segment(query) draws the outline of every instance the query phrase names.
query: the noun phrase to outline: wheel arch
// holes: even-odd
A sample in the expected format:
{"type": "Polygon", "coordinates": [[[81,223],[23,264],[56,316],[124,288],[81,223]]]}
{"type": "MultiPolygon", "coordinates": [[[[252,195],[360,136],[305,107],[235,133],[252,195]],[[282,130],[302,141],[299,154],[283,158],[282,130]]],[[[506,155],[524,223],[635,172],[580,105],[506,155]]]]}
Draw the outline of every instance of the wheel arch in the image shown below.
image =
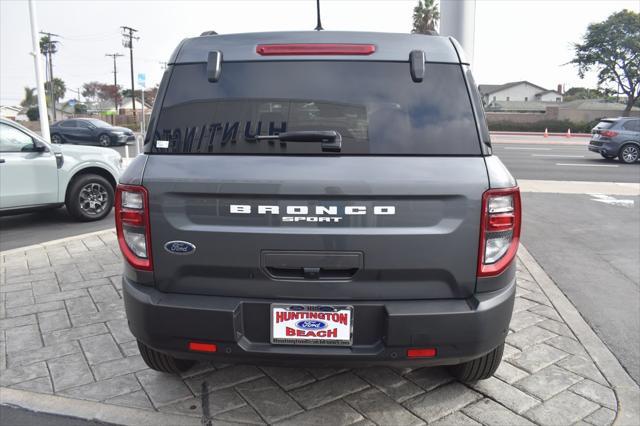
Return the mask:
{"type": "Polygon", "coordinates": [[[65,199],[66,201],[69,194],[69,189],[73,186],[73,182],[81,176],[86,175],[93,174],[101,176],[105,178],[111,185],[114,191],[115,191],[117,185],[117,181],[115,177],[109,171],[104,168],[94,166],[90,166],[81,169],[74,173],[69,180],[65,190],[65,199]]]}

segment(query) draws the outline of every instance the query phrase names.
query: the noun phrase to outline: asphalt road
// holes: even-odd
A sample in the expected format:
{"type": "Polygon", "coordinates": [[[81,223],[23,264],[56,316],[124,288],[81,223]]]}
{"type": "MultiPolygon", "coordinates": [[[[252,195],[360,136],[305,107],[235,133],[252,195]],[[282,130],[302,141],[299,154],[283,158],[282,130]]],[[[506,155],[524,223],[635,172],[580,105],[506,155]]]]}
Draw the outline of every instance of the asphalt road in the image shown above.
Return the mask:
{"type": "Polygon", "coordinates": [[[525,193],[523,197],[523,225],[522,242],[544,269],[576,307],[585,319],[612,351],[636,382],[640,383],[640,359],[637,354],[640,347],[640,197],[615,196],[619,200],[630,200],[634,203],[608,203],[597,201],[597,196],[581,195],[525,193]]]}
{"type": "Polygon", "coordinates": [[[515,177],[519,179],[533,179],[567,181],[631,182],[640,183],[640,163],[632,164],[624,164],[614,160],[606,160],[598,154],[589,152],[585,146],[579,145],[573,145],[517,143],[495,143],[493,147],[495,155],[499,157],[515,177]]]}
{"type": "Polygon", "coordinates": [[[59,426],[108,426],[107,423],[98,422],[63,416],[54,415],[43,413],[34,412],[18,408],[7,406],[0,406],[0,424],[7,426],[32,426],[36,425],[59,426]]]}

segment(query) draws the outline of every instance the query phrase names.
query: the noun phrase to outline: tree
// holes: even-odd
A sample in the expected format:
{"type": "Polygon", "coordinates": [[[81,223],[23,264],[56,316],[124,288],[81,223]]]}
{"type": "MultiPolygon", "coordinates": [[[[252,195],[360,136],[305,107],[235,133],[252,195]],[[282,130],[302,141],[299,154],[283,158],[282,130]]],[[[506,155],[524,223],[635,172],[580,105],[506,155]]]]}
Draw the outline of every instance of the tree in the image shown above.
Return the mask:
{"type": "Polygon", "coordinates": [[[438,5],[434,0],[418,0],[418,4],[413,8],[413,26],[412,33],[429,34],[433,31],[435,31],[440,17],[438,5]]]}
{"type": "Polygon", "coordinates": [[[98,98],[104,101],[115,101],[117,96],[118,104],[120,104],[122,99],[121,92],[121,85],[116,86],[108,84],[100,84],[98,88],[97,94],[98,98]]]}
{"type": "Polygon", "coordinates": [[[45,55],[58,53],[57,52],[57,41],[54,41],[50,40],[50,37],[45,35],[46,36],[41,37],[39,43],[41,54],[45,55]]]}
{"type": "Polygon", "coordinates": [[[590,24],[583,39],[583,43],[574,44],[575,57],[570,63],[577,65],[579,78],[584,78],[585,74],[592,69],[598,70],[598,85],[617,86],[616,94],[621,92],[627,96],[626,106],[623,115],[628,116],[631,109],[636,101],[640,96],[640,14],[626,9],[611,15],[603,22],[590,24]]]}
{"type": "Polygon", "coordinates": [[[591,99],[610,99],[611,95],[610,90],[606,89],[599,88],[593,89],[581,87],[574,87],[569,89],[563,94],[563,98],[565,102],[576,100],[591,99]]]}
{"type": "Polygon", "coordinates": [[[39,119],[39,109],[36,105],[35,107],[31,107],[27,110],[26,114],[30,122],[31,121],[38,121],[39,119]]]}
{"type": "MultiPolygon", "coordinates": [[[[54,102],[56,102],[60,99],[63,98],[66,92],[66,86],[63,80],[54,77],[53,82],[53,94],[54,102]]],[[[51,91],[50,86],[51,86],[49,82],[45,82],[45,91],[47,95],[47,98],[50,98],[51,91]]]]}
{"type": "Polygon", "coordinates": [[[35,88],[24,87],[24,99],[22,100],[20,105],[23,107],[29,107],[37,104],[37,95],[35,95],[35,88]]]}
{"type": "Polygon", "coordinates": [[[103,85],[102,83],[95,81],[91,81],[93,82],[84,83],[82,87],[83,87],[82,96],[92,101],[96,101],[98,97],[99,88],[103,85]]]}
{"type": "Polygon", "coordinates": [[[87,114],[88,110],[87,105],[79,103],[76,103],[74,106],[74,114],[87,114]]]}

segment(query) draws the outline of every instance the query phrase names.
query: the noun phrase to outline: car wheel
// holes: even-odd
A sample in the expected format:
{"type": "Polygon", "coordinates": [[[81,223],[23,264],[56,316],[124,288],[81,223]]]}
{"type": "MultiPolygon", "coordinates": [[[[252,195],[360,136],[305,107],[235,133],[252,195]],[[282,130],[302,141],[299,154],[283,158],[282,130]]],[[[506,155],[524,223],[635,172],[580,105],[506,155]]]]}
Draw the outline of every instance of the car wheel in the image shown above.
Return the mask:
{"type": "Polygon", "coordinates": [[[465,382],[473,382],[486,379],[492,376],[495,372],[500,364],[504,348],[504,343],[499,346],[487,354],[481,357],[461,364],[450,366],[449,369],[450,373],[460,381],[465,382]]]}
{"type": "Polygon", "coordinates": [[[99,136],[99,145],[105,147],[107,147],[111,145],[111,139],[108,135],[104,134],[103,134],[99,136]]]}
{"type": "Polygon", "coordinates": [[[58,134],[52,134],[51,137],[51,142],[54,144],[60,144],[64,143],[62,137],[58,134]]]}
{"type": "Polygon", "coordinates": [[[605,159],[607,160],[611,160],[615,159],[616,156],[614,155],[609,155],[602,153],[601,152],[601,156],[605,159]]]}
{"type": "Polygon", "coordinates": [[[195,364],[195,361],[178,359],[166,354],[157,351],[145,345],[145,344],[137,340],[139,351],[143,359],[149,368],[161,372],[173,374],[179,374],[188,370],[195,364]]]}
{"type": "Polygon", "coordinates": [[[631,164],[637,161],[640,157],[640,146],[630,143],[622,146],[619,153],[618,157],[620,161],[627,164],[631,164]]]}
{"type": "Polygon", "coordinates": [[[81,221],[92,221],[99,220],[108,215],[112,208],[114,203],[114,190],[111,184],[102,176],[90,174],[80,176],[72,181],[67,193],[66,202],[67,209],[74,218],[81,221]]]}

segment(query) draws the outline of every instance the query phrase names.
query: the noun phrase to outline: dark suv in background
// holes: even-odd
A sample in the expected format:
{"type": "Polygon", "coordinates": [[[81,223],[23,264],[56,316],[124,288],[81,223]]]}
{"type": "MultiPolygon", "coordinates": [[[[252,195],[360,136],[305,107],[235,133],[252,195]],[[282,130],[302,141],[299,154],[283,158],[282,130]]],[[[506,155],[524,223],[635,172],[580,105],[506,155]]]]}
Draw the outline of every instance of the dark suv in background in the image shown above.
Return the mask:
{"type": "Polygon", "coordinates": [[[458,379],[472,381],[490,377],[500,363],[513,309],[521,215],[520,193],[515,180],[492,151],[481,101],[464,55],[455,39],[424,35],[316,31],[202,36],[184,40],[171,56],[153,109],[143,155],[137,156],[121,178],[116,197],[116,222],[119,242],[125,261],[123,288],[128,321],[144,360],[154,370],[179,373],[198,361],[331,365],[449,365],[458,379]]]}
{"type": "Polygon", "coordinates": [[[618,157],[619,161],[629,164],[637,162],[640,158],[640,118],[635,117],[603,118],[592,130],[592,135],[590,143],[588,147],[589,151],[600,153],[605,159],[613,159],[618,157]]]}

